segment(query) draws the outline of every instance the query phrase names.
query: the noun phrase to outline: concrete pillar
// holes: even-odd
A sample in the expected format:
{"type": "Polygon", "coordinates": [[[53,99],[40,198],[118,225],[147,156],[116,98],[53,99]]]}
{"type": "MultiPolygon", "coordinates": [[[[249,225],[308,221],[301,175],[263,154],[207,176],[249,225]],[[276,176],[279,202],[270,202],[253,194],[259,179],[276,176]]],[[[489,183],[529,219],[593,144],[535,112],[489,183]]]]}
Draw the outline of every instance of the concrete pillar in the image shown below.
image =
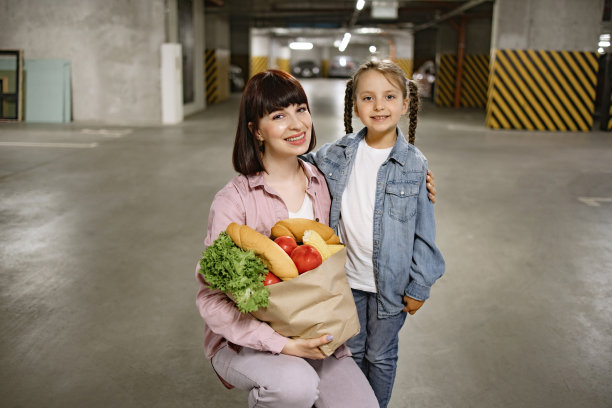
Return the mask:
{"type": "Polygon", "coordinates": [[[395,55],[391,52],[392,57],[397,64],[401,67],[408,78],[411,78],[413,73],[414,47],[414,35],[410,32],[399,32],[393,34],[393,46],[395,55]]]}
{"type": "Polygon", "coordinates": [[[288,46],[284,45],[285,46],[280,46],[276,47],[276,51],[275,62],[277,68],[290,74],[290,58],[291,54],[290,50],[288,46]]]}
{"type": "Polygon", "coordinates": [[[489,128],[541,130],[586,131],[592,129],[598,69],[597,43],[601,27],[604,0],[497,0],[494,7],[491,42],[491,63],[486,122],[489,128]]]}
{"type": "Polygon", "coordinates": [[[324,77],[328,77],[329,70],[330,64],[330,48],[329,46],[325,46],[321,48],[321,76],[324,77]]]}
{"type": "Polygon", "coordinates": [[[495,49],[521,49],[595,51],[600,32],[604,0],[497,0],[494,5],[491,47],[495,49]]]}
{"type": "Polygon", "coordinates": [[[260,33],[256,30],[252,30],[251,35],[251,51],[250,74],[252,76],[267,69],[268,68],[270,37],[264,33],[260,33]]]}

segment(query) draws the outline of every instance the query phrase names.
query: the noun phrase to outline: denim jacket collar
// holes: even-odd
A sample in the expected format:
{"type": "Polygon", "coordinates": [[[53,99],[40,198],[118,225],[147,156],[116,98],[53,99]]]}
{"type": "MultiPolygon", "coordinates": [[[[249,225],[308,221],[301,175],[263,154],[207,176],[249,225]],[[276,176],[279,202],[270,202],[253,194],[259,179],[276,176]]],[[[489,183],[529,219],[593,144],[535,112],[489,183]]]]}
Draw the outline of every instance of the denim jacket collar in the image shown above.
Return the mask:
{"type": "MultiPolygon", "coordinates": [[[[386,162],[389,160],[393,160],[404,167],[408,159],[409,150],[414,150],[412,145],[406,141],[400,128],[396,126],[397,137],[396,141],[386,162]]],[[[357,133],[350,134],[349,136],[339,141],[338,145],[346,147],[345,154],[347,158],[352,156],[359,144],[365,137],[367,133],[367,128],[364,127],[357,133]]]]}

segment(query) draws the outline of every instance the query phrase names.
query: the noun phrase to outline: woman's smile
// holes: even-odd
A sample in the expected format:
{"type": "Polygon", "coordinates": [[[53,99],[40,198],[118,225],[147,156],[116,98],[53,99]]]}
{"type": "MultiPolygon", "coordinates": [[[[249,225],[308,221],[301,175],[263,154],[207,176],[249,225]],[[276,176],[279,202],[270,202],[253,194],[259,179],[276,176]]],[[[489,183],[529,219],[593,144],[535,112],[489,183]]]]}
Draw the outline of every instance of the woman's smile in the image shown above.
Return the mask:
{"type": "Polygon", "coordinates": [[[298,133],[300,134],[284,139],[288,142],[295,145],[299,145],[303,144],[306,140],[306,132],[305,132],[298,133]]]}

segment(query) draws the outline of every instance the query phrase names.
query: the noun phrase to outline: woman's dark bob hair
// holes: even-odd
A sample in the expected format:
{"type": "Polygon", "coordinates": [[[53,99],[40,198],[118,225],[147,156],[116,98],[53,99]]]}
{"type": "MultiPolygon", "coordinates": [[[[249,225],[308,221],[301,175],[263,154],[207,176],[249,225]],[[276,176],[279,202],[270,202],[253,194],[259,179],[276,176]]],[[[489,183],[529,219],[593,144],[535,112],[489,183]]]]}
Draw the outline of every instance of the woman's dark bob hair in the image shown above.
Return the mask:
{"type": "MultiPolygon", "coordinates": [[[[259,120],[266,115],[294,104],[305,104],[310,113],[307,97],[299,81],[288,73],[279,70],[271,69],[256,74],[248,81],[243,93],[240,106],[238,123],[234,145],[232,160],[234,168],[238,173],[245,175],[251,175],[265,170],[262,160],[262,154],[257,137],[249,130],[249,122],[254,123],[256,129],[259,125],[259,120]]],[[[311,132],[311,139],[308,149],[308,153],[316,146],[316,137],[313,125],[311,132]]]]}

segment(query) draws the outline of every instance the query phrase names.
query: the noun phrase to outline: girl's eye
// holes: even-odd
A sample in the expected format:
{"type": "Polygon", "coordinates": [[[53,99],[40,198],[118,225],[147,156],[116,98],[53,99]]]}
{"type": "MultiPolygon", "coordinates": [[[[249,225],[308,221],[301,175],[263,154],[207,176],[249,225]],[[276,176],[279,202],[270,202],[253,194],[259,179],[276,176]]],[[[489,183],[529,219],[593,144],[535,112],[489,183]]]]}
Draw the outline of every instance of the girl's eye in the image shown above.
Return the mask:
{"type": "Polygon", "coordinates": [[[372,100],[372,97],[368,96],[367,96],[363,98],[364,101],[368,101],[372,100]]]}
{"type": "Polygon", "coordinates": [[[388,95],[387,98],[388,99],[390,100],[395,98],[395,95],[388,95]]]}

